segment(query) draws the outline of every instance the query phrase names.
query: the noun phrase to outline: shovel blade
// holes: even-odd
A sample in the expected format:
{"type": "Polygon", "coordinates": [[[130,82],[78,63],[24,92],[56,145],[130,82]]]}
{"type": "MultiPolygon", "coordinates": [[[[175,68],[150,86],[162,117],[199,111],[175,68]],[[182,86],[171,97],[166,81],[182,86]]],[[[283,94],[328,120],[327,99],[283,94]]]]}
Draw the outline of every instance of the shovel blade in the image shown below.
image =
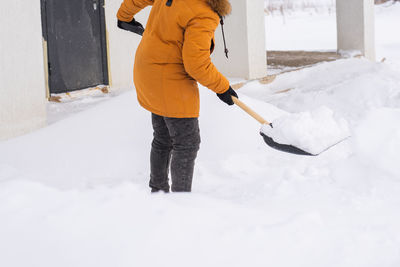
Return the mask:
{"type": "Polygon", "coordinates": [[[264,140],[267,145],[277,150],[284,152],[298,155],[313,156],[318,156],[315,154],[310,153],[292,145],[282,144],[276,142],[270,137],[261,132],[260,133],[264,140]]]}

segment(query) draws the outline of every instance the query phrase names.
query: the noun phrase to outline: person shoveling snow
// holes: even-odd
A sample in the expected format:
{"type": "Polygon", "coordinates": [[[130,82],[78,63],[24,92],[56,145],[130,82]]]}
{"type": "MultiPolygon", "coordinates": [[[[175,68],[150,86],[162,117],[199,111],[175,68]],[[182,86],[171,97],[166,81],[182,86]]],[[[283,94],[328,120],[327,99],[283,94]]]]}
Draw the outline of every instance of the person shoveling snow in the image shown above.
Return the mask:
{"type": "Polygon", "coordinates": [[[262,124],[260,133],[263,137],[265,142],[272,148],[285,152],[302,155],[316,156],[349,137],[350,133],[347,121],[335,118],[333,111],[326,107],[322,107],[312,111],[286,115],[278,118],[271,123],[268,122],[235,97],[233,102],[262,124]]]}
{"type": "MultiPolygon", "coordinates": [[[[150,185],[152,192],[164,191],[169,193],[170,189],[168,174],[171,168],[172,192],[191,192],[192,182],[195,162],[200,143],[200,135],[198,119],[199,113],[199,95],[197,82],[214,91],[220,99],[228,105],[239,104],[236,93],[231,87],[227,78],[222,75],[212,63],[210,56],[215,47],[214,33],[219,23],[223,26],[223,17],[229,14],[231,10],[231,6],[228,0],[213,0],[201,1],[197,0],[183,1],[124,0],[117,14],[119,28],[142,35],[142,40],[136,52],[134,71],[134,80],[139,102],[143,107],[152,113],[153,138],[150,160],[150,185]],[[135,20],[134,16],[148,5],[152,6],[146,29],[135,20]]],[[[271,136],[267,137],[269,133],[264,129],[263,134],[268,144],[272,146],[277,144],[271,136]]],[[[291,131],[281,131],[284,142],[289,137],[298,133],[291,131]]],[[[294,153],[293,147],[279,144],[278,149],[294,153]]],[[[305,155],[303,150],[296,149],[305,155]]],[[[285,124],[285,120],[277,125],[285,124]]],[[[225,46],[226,57],[228,51],[225,46]]],[[[318,150],[312,146],[314,152],[318,150]]]]}
{"type": "Polygon", "coordinates": [[[220,73],[211,61],[210,57],[215,47],[214,33],[219,23],[223,24],[223,17],[231,13],[231,6],[228,0],[191,0],[183,1],[167,0],[163,1],[145,0],[124,0],[117,14],[117,27],[143,36],[136,52],[134,68],[134,81],[139,102],[141,106],[152,113],[153,137],[150,160],[150,185],[152,192],[164,191],[169,193],[170,189],[168,174],[171,168],[172,192],[191,192],[195,161],[200,143],[200,134],[198,121],[200,104],[198,82],[216,93],[219,98],[228,105],[234,105],[231,96],[237,96],[226,77],[220,73]],[[152,7],[145,30],[135,19],[136,14],[148,6],[152,7]]]}

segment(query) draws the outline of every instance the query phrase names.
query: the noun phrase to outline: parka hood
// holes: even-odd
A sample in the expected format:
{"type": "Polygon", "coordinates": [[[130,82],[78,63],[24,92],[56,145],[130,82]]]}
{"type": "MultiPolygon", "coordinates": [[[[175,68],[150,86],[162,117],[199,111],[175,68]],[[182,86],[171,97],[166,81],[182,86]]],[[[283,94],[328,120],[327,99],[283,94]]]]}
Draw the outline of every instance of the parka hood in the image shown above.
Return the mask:
{"type": "Polygon", "coordinates": [[[207,0],[208,3],[213,10],[221,16],[223,17],[230,14],[232,9],[229,0],[207,0]]]}

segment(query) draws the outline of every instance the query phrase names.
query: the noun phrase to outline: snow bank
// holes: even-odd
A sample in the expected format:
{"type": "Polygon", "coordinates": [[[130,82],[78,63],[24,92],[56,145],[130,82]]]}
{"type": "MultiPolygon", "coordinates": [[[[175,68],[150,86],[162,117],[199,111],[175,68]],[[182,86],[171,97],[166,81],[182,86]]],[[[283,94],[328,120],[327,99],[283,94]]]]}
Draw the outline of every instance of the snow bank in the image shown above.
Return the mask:
{"type": "Polygon", "coordinates": [[[292,145],[312,154],[317,155],[348,137],[350,134],[347,122],[343,119],[335,119],[333,111],[325,107],[320,108],[309,112],[304,112],[296,114],[292,114],[284,116],[273,121],[273,127],[266,125],[262,126],[261,132],[270,137],[276,142],[282,144],[292,145]]]}
{"type": "MultiPolygon", "coordinates": [[[[0,143],[0,237],[0,266],[100,266],[189,266],[248,266],[263,267],[267,265],[282,267],[304,266],[353,267],[397,266],[400,241],[400,218],[397,214],[400,192],[395,151],[387,146],[379,155],[379,162],[373,156],[379,146],[380,138],[388,138],[390,146],[399,142],[394,128],[399,114],[390,109],[382,114],[366,116],[366,109],[359,111],[355,117],[348,116],[351,105],[338,105],[342,99],[324,86],[323,78],[308,87],[282,95],[276,102],[285,103],[286,98],[297,110],[308,110],[307,94],[319,88],[319,93],[332,94],[332,110],[342,112],[356,133],[349,139],[317,157],[302,157],[278,152],[266,146],[259,134],[259,124],[238,108],[225,105],[209,90],[201,88],[201,113],[200,122],[202,142],[196,167],[192,194],[150,195],[148,186],[149,152],[152,135],[150,114],[139,107],[134,92],[127,92],[89,109],[72,115],[32,134],[0,143]],[[362,129],[377,119],[382,123],[377,130],[370,133],[362,129]],[[370,141],[377,147],[367,151],[362,149],[370,141]],[[289,101],[296,92],[298,101],[289,101]]],[[[240,98],[267,119],[280,118],[286,112],[261,100],[271,97],[270,87],[259,88],[257,97],[251,97],[248,88],[240,94],[240,98]]],[[[330,81],[338,87],[348,90],[346,83],[341,83],[351,72],[354,62],[350,60],[348,65],[334,65],[327,73],[338,73],[343,67],[349,70],[330,81]]],[[[376,82],[384,85],[397,81],[398,77],[359,68],[359,72],[365,72],[371,77],[385,76],[376,82]]],[[[389,91],[381,90],[375,94],[366,94],[360,103],[370,98],[369,106],[387,105],[387,102],[373,101],[375,95],[385,95],[389,91]]],[[[354,101],[361,96],[348,93],[348,101],[358,107],[366,107],[354,101]]],[[[400,98],[395,97],[399,89],[391,88],[392,105],[398,105],[400,98]]],[[[305,74],[301,72],[294,76],[282,77],[297,83],[305,74]]],[[[257,83],[248,83],[252,88],[257,83]]]]}
{"type": "Polygon", "coordinates": [[[391,173],[400,179],[400,167],[398,163],[399,162],[400,148],[400,108],[380,108],[371,110],[362,120],[355,131],[355,141],[356,153],[367,162],[372,162],[376,167],[391,173]]]}
{"type": "Polygon", "coordinates": [[[371,109],[383,107],[399,107],[400,88],[399,73],[399,68],[395,65],[383,63],[377,63],[362,59],[344,59],[329,63],[322,63],[312,68],[307,68],[300,71],[282,74],[277,77],[274,82],[268,85],[258,85],[257,87],[247,86],[240,89],[242,93],[274,105],[280,109],[293,113],[303,112],[316,109],[321,106],[325,106],[334,111],[338,116],[343,117],[353,126],[371,109]],[[292,89],[284,93],[278,93],[288,89],[292,89]]]}

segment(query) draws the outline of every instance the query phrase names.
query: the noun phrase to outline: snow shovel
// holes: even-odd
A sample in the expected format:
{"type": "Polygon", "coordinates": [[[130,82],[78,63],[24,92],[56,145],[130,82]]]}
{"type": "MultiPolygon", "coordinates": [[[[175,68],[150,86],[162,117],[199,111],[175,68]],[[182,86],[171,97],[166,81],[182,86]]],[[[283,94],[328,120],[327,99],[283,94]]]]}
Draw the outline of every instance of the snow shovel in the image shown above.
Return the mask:
{"type": "MultiPolygon", "coordinates": [[[[276,142],[270,137],[266,135],[262,132],[260,130],[260,133],[264,140],[267,145],[277,150],[288,153],[299,155],[313,156],[317,156],[319,154],[313,154],[297,147],[292,145],[278,143],[276,142]]],[[[233,102],[244,111],[254,118],[256,120],[262,125],[269,125],[272,129],[273,127],[272,123],[269,122],[263,118],[249,107],[237,98],[233,96],[232,95],[233,102]]]]}

